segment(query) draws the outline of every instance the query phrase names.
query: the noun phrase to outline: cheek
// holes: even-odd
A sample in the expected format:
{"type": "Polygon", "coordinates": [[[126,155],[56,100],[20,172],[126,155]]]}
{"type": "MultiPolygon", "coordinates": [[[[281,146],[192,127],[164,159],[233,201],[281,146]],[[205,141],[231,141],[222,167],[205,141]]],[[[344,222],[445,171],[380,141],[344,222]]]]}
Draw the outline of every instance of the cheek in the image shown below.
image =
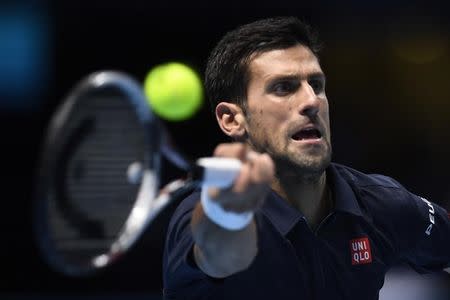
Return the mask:
{"type": "Polygon", "coordinates": [[[328,104],[325,104],[322,110],[321,117],[327,128],[328,133],[330,134],[330,122],[329,109],[328,104]]]}
{"type": "Polygon", "coordinates": [[[329,120],[329,107],[328,102],[326,99],[323,103],[323,105],[321,109],[321,114],[324,119],[329,120]]]}
{"type": "Polygon", "coordinates": [[[260,102],[261,106],[259,107],[254,107],[248,110],[248,121],[249,129],[255,133],[264,134],[268,136],[274,136],[275,134],[279,134],[280,129],[288,122],[286,121],[290,119],[292,113],[295,109],[294,105],[286,103],[264,103],[264,104],[260,102]]]}
{"type": "Polygon", "coordinates": [[[273,115],[269,114],[263,109],[261,109],[252,113],[250,118],[248,119],[247,128],[251,136],[256,139],[261,143],[266,144],[268,140],[272,140],[274,135],[276,134],[277,129],[276,129],[278,121],[273,115]]]}

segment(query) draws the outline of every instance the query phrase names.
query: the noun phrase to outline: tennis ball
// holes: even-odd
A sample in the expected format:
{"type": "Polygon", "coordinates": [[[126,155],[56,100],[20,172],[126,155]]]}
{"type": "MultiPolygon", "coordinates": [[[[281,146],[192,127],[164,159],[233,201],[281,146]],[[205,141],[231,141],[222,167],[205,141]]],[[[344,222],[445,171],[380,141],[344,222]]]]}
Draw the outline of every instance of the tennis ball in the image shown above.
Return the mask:
{"type": "Polygon", "coordinates": [[[156,66],[150,70],[145,79],[144,84],[144,89],[148,102],[155,113],[162,118],[171,121],[181,121],[190,118],[201,107],[203,99],[203,88],[200,78],[194,70],[188,66],[177,62],[168,63],[156,66]]]}

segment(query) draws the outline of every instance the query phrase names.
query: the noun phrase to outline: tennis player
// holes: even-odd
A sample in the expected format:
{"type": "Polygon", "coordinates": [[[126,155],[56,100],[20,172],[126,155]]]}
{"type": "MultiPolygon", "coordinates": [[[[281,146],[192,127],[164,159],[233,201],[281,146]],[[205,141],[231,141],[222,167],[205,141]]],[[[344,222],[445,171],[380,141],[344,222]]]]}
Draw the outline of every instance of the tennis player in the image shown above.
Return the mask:
{"type": "Polygon", "coordinates": [[[329,106],[325,90],[325,76],[318,59],[318,43],[309,26],[292,17],[261,20],[238,28],[226,34],[211,53],[206,70],[205,83],[207,94],[213,105],[219,126],[235,142],[219,145],[213,155],[239,158],[243,163],[243,168],[232,186],[224,189],[204,186],[184,200],[173,215],[168,232],[164,257],[164,297],[168,299],[377,299],[387,271],[395,264],[406,263],[419,272],[437,272],[448,266],[450,261],[450,220],[446,211],[429,200],[413,194],[392,178],[380,175],[369,175],[331,161],[329,106]]]}

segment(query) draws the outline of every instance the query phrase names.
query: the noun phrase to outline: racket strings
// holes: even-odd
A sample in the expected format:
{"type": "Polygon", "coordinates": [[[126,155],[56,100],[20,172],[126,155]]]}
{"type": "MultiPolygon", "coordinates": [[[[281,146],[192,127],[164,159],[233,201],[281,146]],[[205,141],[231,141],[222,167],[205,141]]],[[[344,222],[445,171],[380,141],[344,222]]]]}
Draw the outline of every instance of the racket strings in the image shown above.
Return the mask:
{"type": "Polygon", "coordinates": [[[79,263],[105,251],[116,238],[132,208],[139,189],[139,184],[130,181],[127,175],[127,170],[131,163],[139,162],[143,167],[147,165],[145,131],[144,127],[138,121],[133,107],[119,95],[99,95],[80,101],[73,113],[67,127],[69,141],[66,145],[70,144],[71,133],[75,132],[85,119],[92,119],[92,126],[77,143],[75,149],[70,149],[70,155],[60,162],[56,169],[63,170],[62,191],[63,195],[55,195],[54,201],[50,201],[49,211],[54,240],[59,251],[65,255],[65,259],[79,263]],[[81,222],[68,221],[62,212],[58,201],[65,198],[70,205],[64,208],[75,211],[78,218],[89,220],[87,227],[92,228],[81,228],[81,222]]]}

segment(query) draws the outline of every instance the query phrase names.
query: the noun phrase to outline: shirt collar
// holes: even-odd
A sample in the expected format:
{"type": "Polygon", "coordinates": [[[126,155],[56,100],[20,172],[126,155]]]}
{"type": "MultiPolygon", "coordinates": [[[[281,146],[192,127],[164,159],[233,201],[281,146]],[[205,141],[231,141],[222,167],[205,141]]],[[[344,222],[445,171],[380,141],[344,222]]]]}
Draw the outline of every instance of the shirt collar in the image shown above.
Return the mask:
{"type": "Polygon", "coordinates": [[[332,192],[335,205],[335,211],[345,212],[357,216],[363,216],[362,212],[357,200],[355,192],[351,187],[349,183],[349,179],[344,176],[340,171],[342,167],[339,167],[335,164],[331,164],[327,171],[327,178],[332,192]]]}
{"type": "Polygon", "coordinates": [[[265,215],[281,234],[285,236],[294,226],[298,221],[304,217],[302,213],[289,204],[278,194],[272,190],[266,199],[262,207],[262,211],[264,215],[265,215]]]}
{"type": "MultiPolygon", "coordinates": [[[[287,203],[282,197],[272,190],[262,207],[262,212],[279,231],[281,234],[286,235],[300,219],[305,219],[302,213],[287,203]]],[[[362,216],[362,213],[356,198],[355,193],[349,184],[337,168],[335,164],[331,164],[327,170],[327,180],[333,196],[335,206],[333,211],[348,213],[357,216],[362,216]]]]}

